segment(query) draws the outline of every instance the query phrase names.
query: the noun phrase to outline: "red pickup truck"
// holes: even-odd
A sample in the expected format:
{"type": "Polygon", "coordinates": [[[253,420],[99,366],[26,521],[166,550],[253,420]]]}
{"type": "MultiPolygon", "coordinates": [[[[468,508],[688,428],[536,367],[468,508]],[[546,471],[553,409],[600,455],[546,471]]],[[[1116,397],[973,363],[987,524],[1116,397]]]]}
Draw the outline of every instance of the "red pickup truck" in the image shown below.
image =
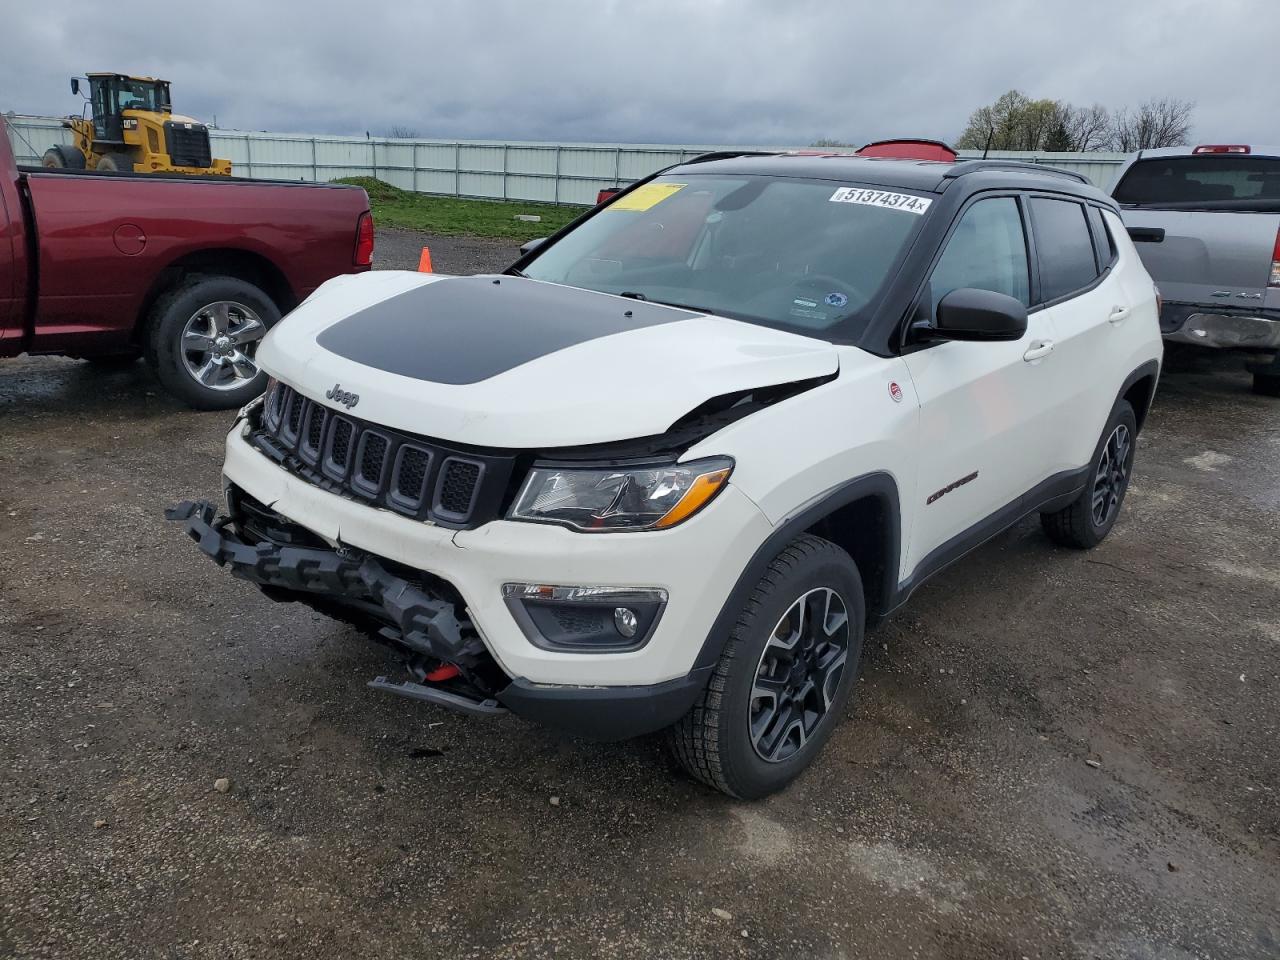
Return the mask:
{"type": "Polygon", "coordinates": [[[103,363],[125,363],[145,355],[168,390],[198,409],[240,407],[264,389],[266,378],[255,362],[256,346],[268,329],[323,282],[335,275],[369,270],[373,251],[373,224],[365,191],[352,186],[18,168],[2,115],[0,119],[0,358],[21,353],[66,355],[103,363]]]}

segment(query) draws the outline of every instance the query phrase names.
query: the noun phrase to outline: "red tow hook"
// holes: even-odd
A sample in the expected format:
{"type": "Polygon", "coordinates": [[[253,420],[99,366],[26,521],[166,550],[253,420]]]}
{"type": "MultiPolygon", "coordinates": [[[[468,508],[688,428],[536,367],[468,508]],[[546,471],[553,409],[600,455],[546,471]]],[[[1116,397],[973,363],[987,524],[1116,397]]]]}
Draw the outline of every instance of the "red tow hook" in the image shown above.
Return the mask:
{"type": "Polygon", "coordinates": [[[455,665],[449,663],[445,663],[424,675],[424,680],[431,682],[442,682],[459,676],[460,672],[459,668],[455,665]]]}

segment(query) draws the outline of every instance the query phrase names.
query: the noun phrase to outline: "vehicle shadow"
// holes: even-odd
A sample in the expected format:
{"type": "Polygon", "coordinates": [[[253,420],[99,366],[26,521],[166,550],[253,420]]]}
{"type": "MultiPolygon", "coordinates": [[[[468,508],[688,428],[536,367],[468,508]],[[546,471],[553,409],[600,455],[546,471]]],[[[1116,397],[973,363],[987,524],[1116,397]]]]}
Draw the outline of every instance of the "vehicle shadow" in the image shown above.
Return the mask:
{"type": "Polygon", "coordinates": [[[100,409],[126,415],[132,412],[153,413],[158,404],[165,409],[186,409],[181,403],[168,395],[147,364],[140,360],[134,363],[114,366],[67,358],[23,355],[0,361],[0,405],[7,415],[100,409]]]}

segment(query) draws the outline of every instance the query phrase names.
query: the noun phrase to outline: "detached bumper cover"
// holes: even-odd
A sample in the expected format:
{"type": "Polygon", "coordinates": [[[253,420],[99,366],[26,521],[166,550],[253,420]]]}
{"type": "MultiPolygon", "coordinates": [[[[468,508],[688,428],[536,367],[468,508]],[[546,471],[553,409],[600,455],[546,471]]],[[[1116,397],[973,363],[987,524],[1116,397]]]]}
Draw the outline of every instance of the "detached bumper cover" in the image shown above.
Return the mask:
{"type": "Polygon", "coordinates": [[[166,511],[166,518],[180,522],[202,552],[220,566],[229,567],[233,575],[266,587],[371,602],[381,607],[399,632],[398,642],[423,655],[449,661],[465,661],[484,649],[478,638],[466,637],[452,603],[431,596],[403,579],[390,574],[375,559],[355,553],[347,554],[334,550],[279,545],[267,542],[248,545],[223,528],[226,521],[215,521],[216,507],[208,501],[186,501],[166,511]]]}
{"type": "MultiPolygon", "coordinates": [[[[209,501],[186,501],[166,511],[167,518],[181,523],[201,552],[239,578],[273,590],[377,604],[394,626],[383,630],[389,639],[424,656],[465,665],[484,654],[484,647],[450,601],[431,596],[408,581],[387,571],[376,559],[357,551],[243,542],[227,529],[228,518],[216,519],[217,508],[209,501]]],[[[704,667],[678,678],[657,684],[618,686],[578,686],[535,683],[519,676],[496,695],[499,702],[514,713],[576,736],[605,741],[621,740],[657,731],[674,723],[690,709],[708,679],[712,667],[704,667]]],[[[468,713],[494,713],[493,708],[472,704],[452,707],[468,713]]],[[[431,696],[432,703],[450,707],[440,696],[431,696]]]]}

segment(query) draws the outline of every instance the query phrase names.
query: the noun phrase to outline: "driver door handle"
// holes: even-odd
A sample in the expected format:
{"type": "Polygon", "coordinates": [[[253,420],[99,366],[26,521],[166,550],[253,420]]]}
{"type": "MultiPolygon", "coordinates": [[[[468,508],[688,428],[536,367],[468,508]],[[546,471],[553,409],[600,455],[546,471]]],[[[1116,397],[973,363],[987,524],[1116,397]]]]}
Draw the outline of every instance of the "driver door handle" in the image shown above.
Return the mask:
{"type": "Polygon", "coordinates": [[[1112,324],[1118,324],[1127,318],[1130,314],[1131,310],[1126,306],[1118,305],[1113,307],[1108,317],[1108,321],[1112,324]]]}
{"type": "Polygon", "coordinates": [[[1034,340],[1023,355],[1024,362],[1032,362],[1041,359],[1049,355],[1054,349],[1054,340],[1034,340]]]}

